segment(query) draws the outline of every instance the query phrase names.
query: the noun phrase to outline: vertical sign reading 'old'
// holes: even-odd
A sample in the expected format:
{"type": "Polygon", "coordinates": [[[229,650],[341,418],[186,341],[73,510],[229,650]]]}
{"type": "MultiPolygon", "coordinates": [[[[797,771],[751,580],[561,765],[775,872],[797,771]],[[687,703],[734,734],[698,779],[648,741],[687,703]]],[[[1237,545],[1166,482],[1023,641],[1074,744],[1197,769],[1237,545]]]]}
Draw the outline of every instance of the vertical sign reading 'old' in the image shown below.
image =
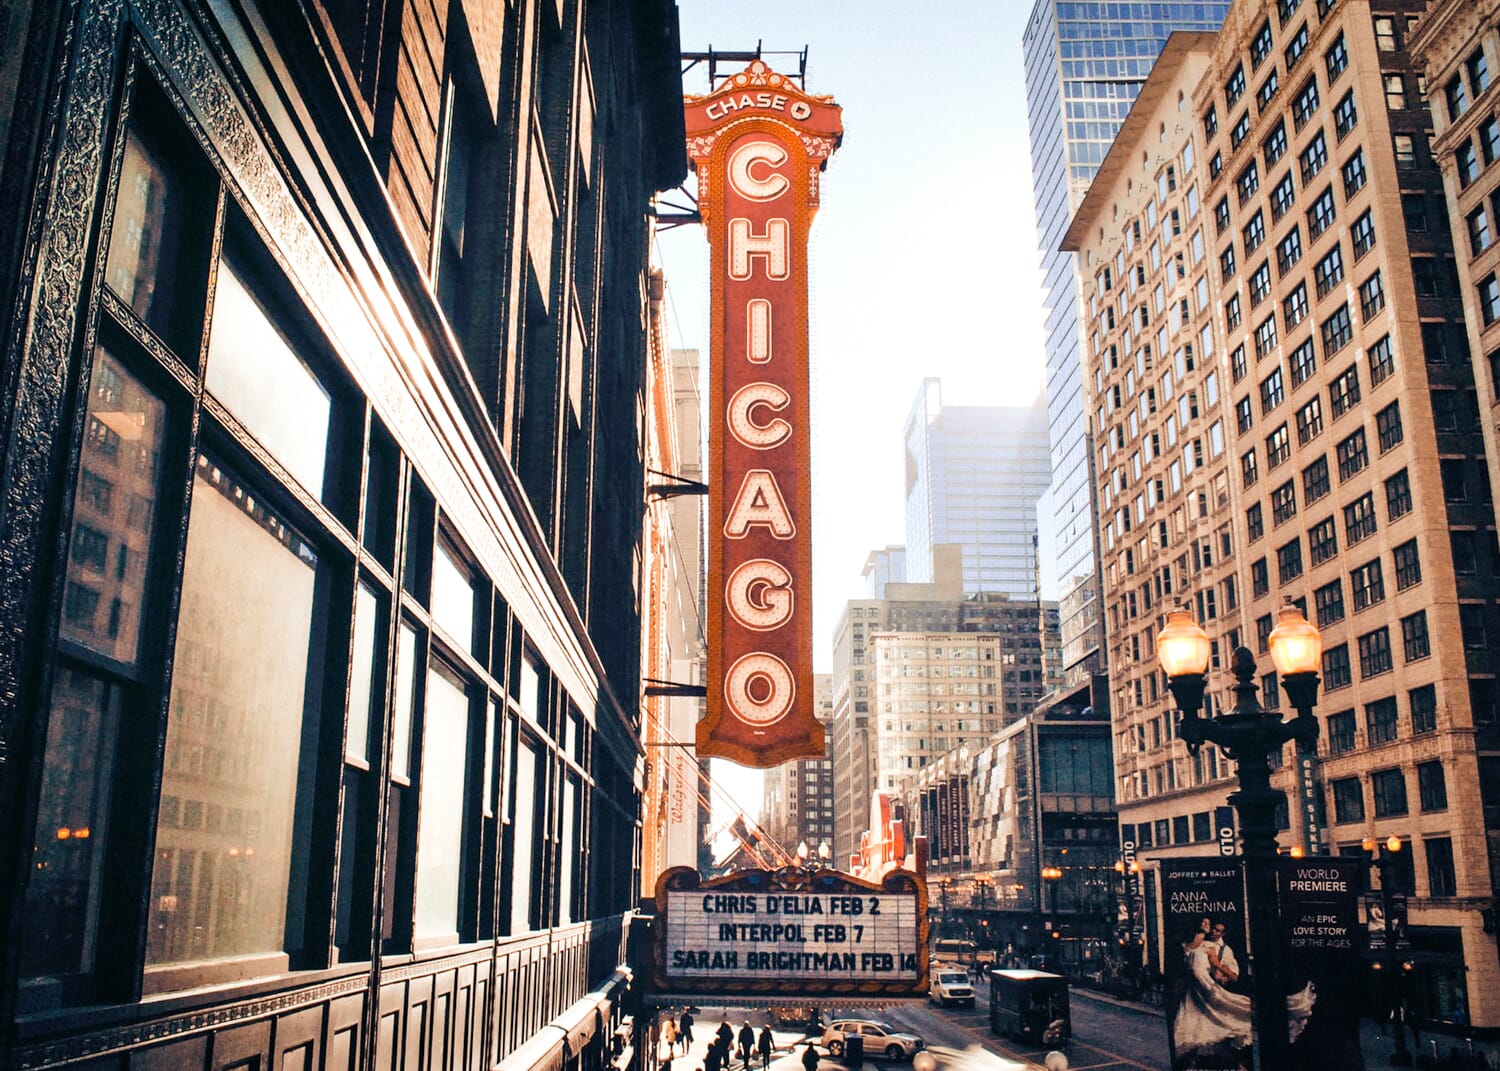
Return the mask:
{"type": "Polygon", "coordinates": [[[708,713],[698,727],[697,752],[760,768],[824,753],[823,730],[815,718],[812,685],[808,296],[807,243],[810,223],[818,202],[820,173],[842,136],[840,109],[828,98],[811,96],[757,59],[706,96],[686,98],[687,148],[697,173],[699,204],[711,248],[710,517],[708,713]]]}

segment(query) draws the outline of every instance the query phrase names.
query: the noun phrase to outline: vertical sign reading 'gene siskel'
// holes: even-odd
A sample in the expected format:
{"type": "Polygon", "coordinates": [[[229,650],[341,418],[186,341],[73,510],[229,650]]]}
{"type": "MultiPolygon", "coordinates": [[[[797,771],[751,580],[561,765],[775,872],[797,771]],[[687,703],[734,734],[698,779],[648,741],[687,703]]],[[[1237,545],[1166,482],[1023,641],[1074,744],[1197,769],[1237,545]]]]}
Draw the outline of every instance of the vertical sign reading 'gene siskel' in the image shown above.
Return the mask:
{"type": "Polygon", "coordinates": [[[815,717],[812,684],[810,429],[807,243],[810,224],[819,199],[819,175],[842,137],[841,110],[829,98],[812,96],[758,59],[705,96],[686,98],[687,148],[697,174],[698,200],[711,250],[710,517],[708,713],[698,727],[697,752],[761,768],[824,754],[823,731],[815,717]]]}

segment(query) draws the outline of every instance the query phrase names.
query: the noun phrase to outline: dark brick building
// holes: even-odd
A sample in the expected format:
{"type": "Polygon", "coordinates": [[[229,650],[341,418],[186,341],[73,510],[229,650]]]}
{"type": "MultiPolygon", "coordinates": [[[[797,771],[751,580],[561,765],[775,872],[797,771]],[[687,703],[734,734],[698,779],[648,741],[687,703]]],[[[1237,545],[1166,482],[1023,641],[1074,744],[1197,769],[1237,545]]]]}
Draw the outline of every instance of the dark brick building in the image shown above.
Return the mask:
{"type": "Polygon", "coordinates": [[[0,269],[0,815],[0,1067],[594,1068],[629,1062],[625,963],[639,866],[641,453],[650,195],[685,176],[675,5],[662,0],[71,0],[7,5],[0,27],[0,130],[5,134],[0,269]]]}

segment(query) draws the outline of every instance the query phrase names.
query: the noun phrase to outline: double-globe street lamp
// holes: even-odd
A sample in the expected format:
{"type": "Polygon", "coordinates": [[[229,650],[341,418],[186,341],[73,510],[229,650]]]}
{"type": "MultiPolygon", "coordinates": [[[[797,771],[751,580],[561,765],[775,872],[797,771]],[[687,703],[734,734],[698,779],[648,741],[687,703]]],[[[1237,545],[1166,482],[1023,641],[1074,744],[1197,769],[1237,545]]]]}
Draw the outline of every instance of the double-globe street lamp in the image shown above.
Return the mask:
{"type": "Polygon", "coordinates": [[[1230,712],[1206,720],[1201,714],[1212,645],[1206,632],[1194,622],[1185,604],[1172,611],[1156,642],[1158,657],[1181,715],[1178,734],[1195,754],[1205,741],[1217,745],[1237,766],[1239,789],[1228,798],[1239,814],[1252,971],[1257,1066],[1266,1071],[1283,1069],[1289,1060],[1290,1042],[1277,881],[1276,809],[1285,796],[1270,785],[1272,755],[1279,755],[1287,741],[1296,741],[1300,750],[1309,751],[1317,745],[1318,725],[1312,711],[1318,694],[1322,636],[1288,598],[1267,641],[1286,696],[1299,715],[1290,723],[1259,705],[1254,655],[1241,645],[1231,655],[1235,702],[1230,712]]]}

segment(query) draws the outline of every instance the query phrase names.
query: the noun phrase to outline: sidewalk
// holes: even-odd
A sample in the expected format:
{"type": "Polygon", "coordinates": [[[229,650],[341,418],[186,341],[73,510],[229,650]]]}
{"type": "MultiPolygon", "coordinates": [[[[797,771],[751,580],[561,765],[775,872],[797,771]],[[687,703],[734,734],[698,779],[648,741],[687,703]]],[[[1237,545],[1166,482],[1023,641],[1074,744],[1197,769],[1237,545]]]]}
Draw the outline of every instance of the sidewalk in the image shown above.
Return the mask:
{"type": "MultiPolygon", "coordinates": [[[[1500,1071],[1500,1039],[1478,1039],[1469,1041],[1451,1034],[1433,1031],[1421,1031],[1420,1045],[1414,1044],[1408,1034],[1408,1050],[1414,1058],[1413,1065],[1402,1065],[1391,1062],[1396,1046],[1388,1025],[1367,1018],[1361,1020],[1361,1049],[1367,1068],[1382,1070],[1389,1067],[1411,1066],[1470,1071],[1500,1071]]],[[[1099,1002],[1146,1016],[1163,1017],[1163,1011],[1143,1003],[1125,1000],[1102,992],[1075,986],[1069,990],[1072,997],[1099,1002]]]]}

